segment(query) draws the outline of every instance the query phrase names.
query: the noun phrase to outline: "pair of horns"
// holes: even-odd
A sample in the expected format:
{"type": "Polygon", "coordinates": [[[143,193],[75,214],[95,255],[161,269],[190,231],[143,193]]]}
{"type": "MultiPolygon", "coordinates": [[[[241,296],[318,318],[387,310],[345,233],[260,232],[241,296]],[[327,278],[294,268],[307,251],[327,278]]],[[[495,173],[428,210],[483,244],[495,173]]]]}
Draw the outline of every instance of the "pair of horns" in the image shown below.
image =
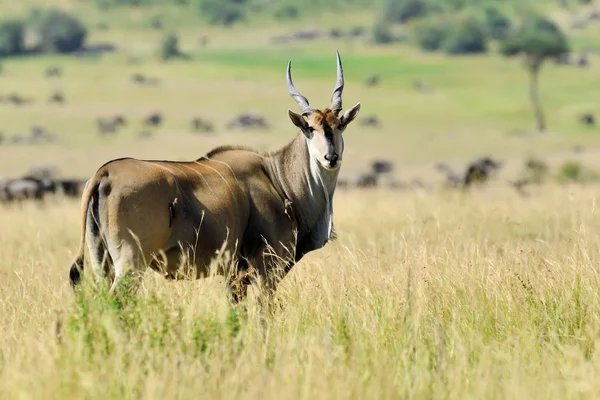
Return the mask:
{"type": "MultiPolygon", "coordinates": [[[[332,94],[330,110],[339,112],[342,108],[342,94],[344,86],[344,81],[342,65],[339,53],[336,49],[337,69],[337,79],[335,88],[332,94]]],[[[286,76],[288,89],[289,93],[296,102],[299,105],[303,115],[307,115],[313,112],[313,110],[310,106],[307,98],[300,94],[293,84],[291,74],[291,60],[287,67],[287,72],[286,76]]]]}

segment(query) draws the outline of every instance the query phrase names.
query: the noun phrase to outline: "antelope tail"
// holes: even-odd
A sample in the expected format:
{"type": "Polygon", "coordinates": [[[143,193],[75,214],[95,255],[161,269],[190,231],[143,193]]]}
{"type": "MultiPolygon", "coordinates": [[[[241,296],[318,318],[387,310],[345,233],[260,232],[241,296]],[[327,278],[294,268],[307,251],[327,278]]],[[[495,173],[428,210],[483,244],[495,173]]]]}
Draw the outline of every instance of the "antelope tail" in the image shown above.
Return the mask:
{"type": "Polygon", "coordinates": [[[71,286],[74,287],[80,282],[84,267],[84,256],[86,228],[88,210],[92,202],[98,202],[98,190],[101,179],[95,176],[87,182],[82,196],[81,207],[81,229],[80,244],[76,259],[75,260],[70,269],[69,275],[71,286]]]}

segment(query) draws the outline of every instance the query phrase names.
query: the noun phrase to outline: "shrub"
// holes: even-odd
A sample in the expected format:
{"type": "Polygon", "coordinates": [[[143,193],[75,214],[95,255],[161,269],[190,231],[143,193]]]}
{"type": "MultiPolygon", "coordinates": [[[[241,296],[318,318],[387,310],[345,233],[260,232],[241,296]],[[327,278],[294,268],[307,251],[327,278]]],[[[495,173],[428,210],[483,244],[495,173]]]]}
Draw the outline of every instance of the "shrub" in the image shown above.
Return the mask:
{"type": "Polygon", "coordinates": [[[586,167],[579,162],[575,161],[568,161],[563,163],[559,169],[557,175],[557,179],[559,183],[585,183],[600,180],[600,174],[597,172],[586,167]]]}
{"type": "Polygon", "coordinates": [[[170,34],[165,35],[161,43],[160,50],[160,59],[167,60],[173,58],[183,56],[179,49],[179,40],[177,35],[173,33],[168,33],[170,34]]]}
{"type": "Polygon", "coordinates": [[[197,0],[199,1],[198,5],[200,13],[205,17],[210,24],[217,25],[222,25],[229,26],[245,19],[248,5],[248,0],[197,0]]]}
{"type": "Polygon", "coordinates": [[[485,53],[488,49],[486,32],[482,24],[476,19],[471,17],[461,23],[462,22],[455,24],[454,29],[451,30],[449,35],[444,41],[443,47],[448,54],[464,54],[485,53]]]}
{"type": "Polygon", "coordinates": [[[428,11],[428,3],[424,0],[385,0],[383,11],[385,18],[388,22],[403,23],[415,18],[422,17],[426,15],[428,11]]]}
{"type": "Polygon", "coordinates": [[[423,50],[430,51],[434,51],[439,50],[442,46],[444,41],[448,35],[449,27],[446,21],[425,20],[416,25],[414,30],[415,38],[418,44],[423,50]]]}
{"type": "Polygon", "coordinates": [[[49,52],[69,53],[79,50],[83,47],[87,33],[87,29],[77,18],[57,9],[50,9],[35,17],[33,22],[34,28],[39,38],[39,44],[42,51],[49,52]]]}
{"type": "Polygon", "coordinates": [[[541,184],[545,181],[547,177],[549,172],[549,168],[547,164],[543,161],[539,159],[535,158],[529,158],[526,162],[524,166],[524,170],[521,174],[523,179],[530,183],[535,184],[541,184]]]}
{"type": "Polygon", "coordinates": [[[299,10],[298,9],[295,5],[288,4],[286,5],[281,6],[275,10],[274,15],[275,18],[281,20],[290,19],[294,19],[298,18],[299,14],[299,10]]]}
{"type": "Polygon", "coordinates": [[[3,57],[17,55],[24,52],[24,23],[17,20],[6,20],[0,22],[0,56],[3,57]]]}
{"type": "Polygon", "coordinates": [[[395,40],[393,35],[387,22],[383,21],[380,21],[375,23],[373,27],[372,38],[375,43],[382,44],[387,44],[392,42],[395,40]]]}
{"type": "Polygon", "coordinates": [[[485,22],[489,36],[494,39],[501,39],[505,38],[510,28],[511,22],[509,18],[504,14],[496,8],[490,7],[485,9],[484,14],[485,22]]]}

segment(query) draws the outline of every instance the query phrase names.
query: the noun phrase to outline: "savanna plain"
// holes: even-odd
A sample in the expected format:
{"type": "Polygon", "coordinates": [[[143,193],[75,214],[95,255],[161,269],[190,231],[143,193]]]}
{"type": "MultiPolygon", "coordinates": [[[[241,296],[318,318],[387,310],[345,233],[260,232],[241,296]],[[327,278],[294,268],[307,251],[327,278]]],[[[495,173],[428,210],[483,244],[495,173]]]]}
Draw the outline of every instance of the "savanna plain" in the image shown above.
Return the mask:
{"type": "MultiPolygon", "coordinates": [[[[18,92],[40,101],[15,109],[0,103],[0,119],[4,132],[24,131],[34,124],[43,124],[60,139],[51,145],[0,144],[0,176],[18,176],[35,164],[55,165],[63,176],[88,177],[107,160],[124,156],[157,159],[196,159],[219,144],[243,144],[272,150],[291,140],[297,131],[286,116],[288,107],[296,111],[285,85],[285,65],[292,59],[295,86],[317,107],[327,107],[335,77],[335,48],[341,52],[346,77],[345,108],[362,102],[361,117],[374,115],[382,120],[382,128],[367,128],[356,122],[346,130],[342,176],[354,176],[376,159],[392,160],[399,181],[421,180],[424,185],[399,189],[339,188],[333,201],[337,239],[307,256],[293,268],[267,304],[253,293],[239,306],[229,303],[222,277],[174,283],[148,271],[139,292],[123,304],[88,284],[76,295],[69,285],[68,272],[80,239],[80,202],[56,195],[41,202],[0,205],[0,399],[177,399],[200,398],[352,399],[445,398],[451,399],[536,398],[576,399],[600,397],[600,220],[596,206],[600,185],[549,181],[529,188],[525,197],[510,185],[528,156],[542,158],[553,168],[565,160],[577,160],[591,169],[599,167],[600,130],[577,124],[577,113],[599,109],[600,59],[592,58],[588,69],[544,65],[540,86],[550,129],[545,135],[534,132],[525,71],[519,62],[494,54],[456,57],[422,52],[409,44],[375,45],[369,42],[344,40],[274,45],[270,37],[308,26],[332,26],[332,13],[287,23],[260,20],[224,29],[199,25],[186,14],[167,13],[164,20],[178,28],[185,59],[162,62],[154,54],[160,35],[145,24],[157,11],[125,8],[103,14],[85,3],[64,1],[57,5],[86,14],[91,26],[111,15],[112,29],[90,29],[90,43],[118,42],[120,50],[93,59],[70,56],[27,57],[4,60],[0,93],[18,92]],[[445,188],[433,165],[440,160],[459,167],[476,157],[488,154],[504,160],[503,170],[486,185],[465,191],[445,188]],[[237,113],[255,111],[266,116],[271,128],[239,132],[225,126],[237,113]],[[118,135],[100,136],[95,130],[94,118],[122,113],[131,121],[118,135]],[[159,110],[166,120],[150,137],[140,138],[143,117],[159,110]],[[209,119],[217,126],[214,133],[191,134],[187,122],[197,115],[209,119]],[[160,79],[160,85],[144,87],[130,83],[129,76],[137,71],[160,79]],[[62,106],[47,104],[45,98],[60,88],[68,101],[62,106]],[[43,76],[46,67],[60,65],[65,75],[52,80],[43,76]],[[381,85],[367,88],[363,80],[373,72],[381,75],[381,85]],[[413,90],[413,80],[426,81],[434,89],[427,93],[413,90]],[[197,38],[205,34],[212,39],[207,47],[198,47],[197,38]]],[[[572,33],[574,48],[595,44],[597,29],[572,33]]],[[[362,12],[347,12],[347,24],[372,24],[362,12]]],[[[558,22],[567,26],[564,14],[547,6],[558,22]]]]}

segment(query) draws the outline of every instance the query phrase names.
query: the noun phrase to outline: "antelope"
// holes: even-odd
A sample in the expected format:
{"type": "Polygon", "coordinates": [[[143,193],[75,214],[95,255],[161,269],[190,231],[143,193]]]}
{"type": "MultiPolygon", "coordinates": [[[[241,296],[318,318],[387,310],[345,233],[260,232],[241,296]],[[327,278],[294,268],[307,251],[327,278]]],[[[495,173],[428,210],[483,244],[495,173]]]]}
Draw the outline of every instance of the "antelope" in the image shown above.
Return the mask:
{"type": "Polygon", "coordinates": [[[188,162],[142,160],[130,158],[112,160],[100,167],[87,184],[82,197],[80,246],[74,263],[70,269],[70,281],[74,288],[80,282],[84,264],[84,248],[87,243],[95,279],[109,283],[109,293],[114,293],[123,278],[130,277],[134,289],[147,266],[169,279],[195,279],[206,277],[212,270],[211,263],[218,254],[229,254],[233,268],[218,267],[216,273],[225,276],[229,292],[236,303],[245,297],[248,285],[262,282],[271,292],[290,269],[308,253],[321,248],[335,237],[333,222],[333,200],[344,149],[343,133],[360,111],[360,103],[341,114],[344,79],[340,56],[336,50],[337,80],[329,107],[322,110],[312,108],[307,100],[294,86],[291,75],[291,60],[287,66],[286,77],[289,94],[300,107],[301,114],[288,110],[289,118],[300,131],[293,140],[279,150],[263,153],[241,146],[224,146],[216,148],[197,160],[188,162]]]}

